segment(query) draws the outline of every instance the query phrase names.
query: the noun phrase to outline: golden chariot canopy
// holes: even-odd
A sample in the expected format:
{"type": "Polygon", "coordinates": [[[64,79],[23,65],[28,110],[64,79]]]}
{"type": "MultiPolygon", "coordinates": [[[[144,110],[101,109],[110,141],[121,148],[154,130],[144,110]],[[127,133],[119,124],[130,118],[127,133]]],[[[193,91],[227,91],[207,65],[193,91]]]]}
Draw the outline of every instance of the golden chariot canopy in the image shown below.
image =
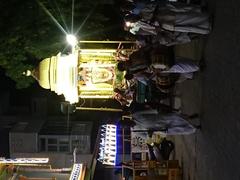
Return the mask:
{"type": "MultiPolygon", "coordinates": [[[[41,87],[46,89],[50,89],[55,92],[59,95],[64,94],[65,100],[71,103],[77,103],[79,100],[79,98],[112,98],[114,93],[114,88],[121,87],[124,83],[123,72],[119,72],[116,67],[117,62],[116,57],[119,50],[120,45],[118,47],[112,48],[101,48],[95,49],[91,48],[79,49],[75,49],[72,53],[67,55],[63,55],[60,53],[56,56],[42,60],[39,64],[38,68],[35,69],[32,74],[38,81],[41,87]]],[[[131,48],[125,49],[121,47],[121,51],[125,51],[125,53],[129,53],[131,50],[131,48]]],[[[128,44],[132,43],[134,42],[129,41],[128,44]]],[[[94,43],[98,43],[96,40],[94,43]]],[[[102,40],[101,43],[105,43],[102,40]]],[[[120,42],[116,42],[119,44],[121,44],[120,42]]]]}
{"type": "Polygon", "coordinates": [[[50,89],[59,95],[63,94],[66,100],[70,102],[70,103],[74,103],[78,102],[78,87],[77,78],[78,58],[77,54],[63,55],[62,56],[60,52],[57,56],[52,56],[51,58],[47,58],[41,61],[39,64],[38,69],[37,67],[38,72],[37,73],[35,69],[35,76],[38,81],[40,86],[46,89],[50,89]]]}

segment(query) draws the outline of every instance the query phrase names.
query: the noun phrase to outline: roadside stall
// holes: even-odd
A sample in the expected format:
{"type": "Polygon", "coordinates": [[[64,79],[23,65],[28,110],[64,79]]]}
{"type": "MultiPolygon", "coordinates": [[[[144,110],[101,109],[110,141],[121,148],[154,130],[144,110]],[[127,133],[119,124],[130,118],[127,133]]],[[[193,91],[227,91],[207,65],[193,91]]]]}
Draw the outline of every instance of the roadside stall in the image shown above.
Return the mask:
{"type": "MultiPolygon", "coordinates": [[[[149,137],[149,132],[143,129],[142,130],[138,128],[131,128],[131,161],[123,159],[122,172],[122,179],[128,179],[130,176],[134,180],[181,180],[181,169],[178,160],[173,160],[175,159],[171,155],[166,158],[156,149],[152,149],[151,153],[152,144],[156,144],[164,146],[163,142],[167,142],[165,135],[159,131],[153,133],[149,137]],[[152,154],[154,156],[159,156],[156,158],[152,158],[152,154]]],[[[123,143],[125,142],[123,139],[123,143]]]]}

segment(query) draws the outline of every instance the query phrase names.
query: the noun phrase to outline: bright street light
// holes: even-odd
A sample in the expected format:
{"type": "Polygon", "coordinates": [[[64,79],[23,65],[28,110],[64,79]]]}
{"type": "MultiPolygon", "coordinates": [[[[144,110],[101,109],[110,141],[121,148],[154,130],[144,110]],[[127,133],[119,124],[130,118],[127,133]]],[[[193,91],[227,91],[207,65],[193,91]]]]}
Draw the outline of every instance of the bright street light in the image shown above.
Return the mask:
{"type": "Polygon", "coordinates": [[[67,34],[66,37],[67,42],[73,47],[75,47],[77,44],[77,38],[72,34],[67,34]]]}

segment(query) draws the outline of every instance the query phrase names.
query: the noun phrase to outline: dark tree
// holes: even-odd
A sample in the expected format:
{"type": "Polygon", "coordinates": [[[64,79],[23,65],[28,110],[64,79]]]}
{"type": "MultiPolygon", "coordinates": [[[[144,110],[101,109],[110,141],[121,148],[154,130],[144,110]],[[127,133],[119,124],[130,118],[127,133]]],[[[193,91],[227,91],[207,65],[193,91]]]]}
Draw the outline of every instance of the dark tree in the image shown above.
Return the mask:
{"type": "MultiPolygon", "coordinates": [[[[28,0],[21,1],[17,0],[9,0],[0,2],[0,26],[1,30],[0,43],[0,66],[5,69],[6,75],[13,79],[16,83],[16,88],[24,88],[29,86],[34,80],[23,75],[23,72],[36,66],[42,59],[56,54],[60,51],[66,49],[65,35],[50,16],[50,14],[59,22],[66,32],[71,32],[72,26],[72,0],[44,0],[40,1],[28,0]]],[[[75,0],[74,7],[74,23],[73,32],[78,32],[77,36],[82,39],[106,39],[110,31],[114,31],[116,25],[108,25],[110,21],[106,16],[105,9],[106,4],[102,4],[102,2],[108,3],[108,7],[114,7],[111,0],[107,0],[103,1],[99,0],[85,0],[77,1],[75,0]]]]}

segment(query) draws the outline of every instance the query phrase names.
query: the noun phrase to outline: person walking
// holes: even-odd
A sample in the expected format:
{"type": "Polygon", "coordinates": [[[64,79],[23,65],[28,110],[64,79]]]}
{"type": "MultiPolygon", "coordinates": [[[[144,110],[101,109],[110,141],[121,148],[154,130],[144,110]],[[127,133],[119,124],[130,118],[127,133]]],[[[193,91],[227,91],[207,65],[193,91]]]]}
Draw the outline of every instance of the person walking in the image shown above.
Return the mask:
{"type": "Polygon", "coordinates": [[[132,113],[131,116],[135,126],[134,127],[134,131],[158,131],[160,134],[165,135],[188,135],[193,134],[201,127],[198,125],[194,125],[189,122],[190,119],[195,118],[196,115],[189,116],[185,115],[175,112],[161,113],[156,109],[150,109],[146,110],[143,110],[132,113]]]}

